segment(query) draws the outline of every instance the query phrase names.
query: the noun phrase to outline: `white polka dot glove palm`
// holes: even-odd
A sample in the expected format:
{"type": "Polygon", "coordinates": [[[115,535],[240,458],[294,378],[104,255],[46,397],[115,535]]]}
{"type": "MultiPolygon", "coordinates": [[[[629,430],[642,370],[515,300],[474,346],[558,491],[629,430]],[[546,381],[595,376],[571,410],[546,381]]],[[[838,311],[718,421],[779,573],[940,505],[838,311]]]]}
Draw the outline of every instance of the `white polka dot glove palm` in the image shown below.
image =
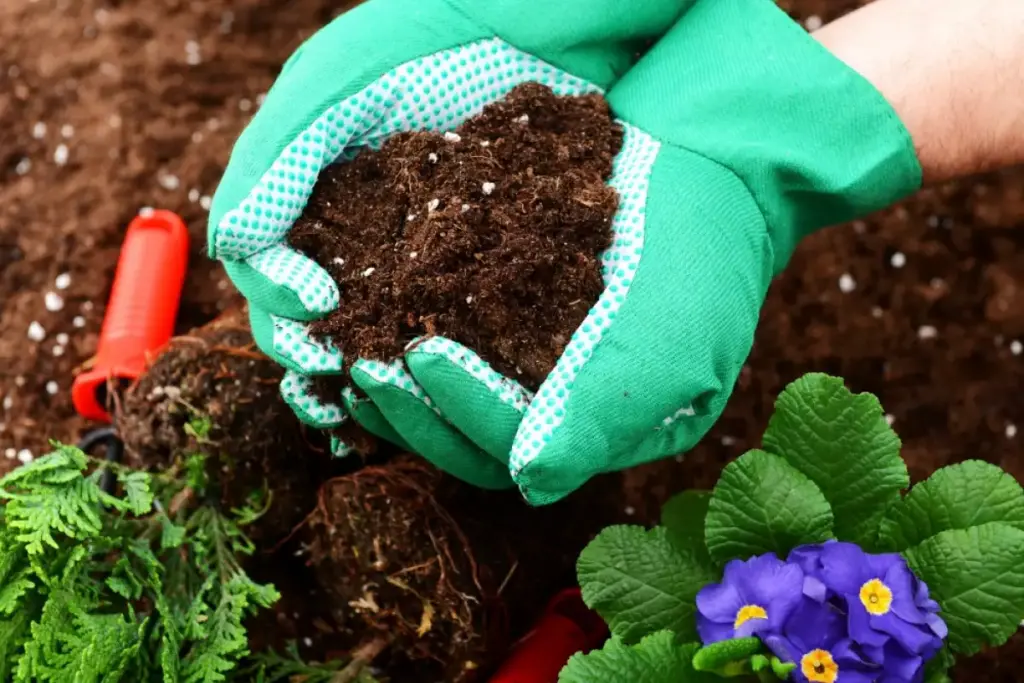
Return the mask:
{"type": "MultiPolygon", "coordinates": [[[[340,304],[336,284],[320,267],[285,244],[287,232],[302,211],[322,167],[351,157],[363,148],[375,148],[394,133],[411,130],[450,131],[522,82],[537,81],[564,95],[604,92],[627,70],[644,43],[662,34],[693,0],[566,0],[555,4],[529,0],[372,0],[333,21],[292,55],[257,115],[240,137],[213,202],[209,233],[210,256],[221,259],[234,283],[249,300],[253,332],[259,346],[288,369],[281,391],[303,421],[327,429],[353,418],[369,431],[420,454],[454,475],[481,487],[500,488],[515,485],[509,462],[516,434],[533,397],[514,381],[499,376],[473,352],[442,338],[429,339],[401,360],[388,364],[361,360],[352,365],[351,376],[369,399],[345,392],[334,405],[317,400],[309,390],[309,376],[342,372],[342,350],[325,347],[308,338],[304,323],[324,316],[340,304]]],[[[637,188],[631,210],[624,207],[615,229],[621,235],[634,234],[642,201],[640,187],[653,150],[648,138],[630,133],[616,164],[616,186],[637,188]]],[[[581,363],[588,339],[594,339],[617,295],[607,294],[567,353],[560,377],[581,363]]],[[[604,257],[609,287],[627,277],[625,252],[632,247],[621,245],[604,257]]],[[[542,420],[551,428],[562,410],[553,404],[542,420]]]]}

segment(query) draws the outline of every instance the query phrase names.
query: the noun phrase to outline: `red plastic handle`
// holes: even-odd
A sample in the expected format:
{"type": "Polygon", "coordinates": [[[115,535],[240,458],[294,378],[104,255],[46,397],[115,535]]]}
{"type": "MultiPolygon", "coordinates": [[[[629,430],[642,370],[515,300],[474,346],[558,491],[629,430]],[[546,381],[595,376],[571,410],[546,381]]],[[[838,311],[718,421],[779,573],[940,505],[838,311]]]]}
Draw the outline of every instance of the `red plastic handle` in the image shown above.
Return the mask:
{"type": "Polygon", "coordinates": [[[159,210],[136,217],[129,226],[122,246],[110,297],[106,310],[93,367],[75,379],[72,389],[72,399],[77,412],[87,419],[110,423],[110,417],[104,405],[108,380],[133,381],[141,375],[151,354],[166,344],[173,334],[188,262],[189,236],[182,219],[173,212],[159,210]]]}
{"type": "Polygon", "coordinates": [[[607,627],[597,614],[588,609],[582,601],[579,589],[568,589],[558,594],[551,602],[531,632],[521,640],[510,656],[488,683],[557,683],[558,675],[571,656],[578,652],[587,652],[602,645],[608,635],[607,627]]]}

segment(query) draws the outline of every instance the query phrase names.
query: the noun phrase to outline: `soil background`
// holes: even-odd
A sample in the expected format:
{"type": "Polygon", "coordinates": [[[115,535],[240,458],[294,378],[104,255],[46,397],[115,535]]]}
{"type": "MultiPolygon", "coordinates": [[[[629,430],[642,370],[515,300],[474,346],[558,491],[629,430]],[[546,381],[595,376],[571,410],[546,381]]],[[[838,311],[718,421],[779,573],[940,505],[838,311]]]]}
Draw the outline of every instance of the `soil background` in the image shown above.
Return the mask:
{"type": "MultiPolygon", "coordinates": [[[[45,453],[48,438],[72,440],[83,426],[73,415],[69,392],[74,370],[92,356],[124,229],[141,207],[168,208],[184,216],[193,238],[191,267],[180,318],[182,332],[236,304],[236,296],[219,267],[204,258],[206,209],[234,141],[286,58],[298,43],[352,3],[337,0],[6,0],[0,3],[0,472],[17,465],[17,455],[45,453]],[[28,337],[32,321],[46,330],[42,342],[28,337]]],[[[668,495],[687,486],[710,485],[726,461],[757,445],[778,391],[805,371],[818,370],[843,375],[852,389],[877,393],[894,422],[916,482],[944,464],[979,457],[997,463],[1023,481],[1024,366],[1024,171],[1016,170],[924,191],[901,205],[860,222],[821,232],[801,245],[786,273],[772,288],[752,355],[724,417],[704,442],[682,462],[670,460],[627,473],[623,495],[610,501],[627,519],[650,523],[668,495]]],[[[956,681],[1024,681],[1024,637],[957,670],[956,681]]],[[[812,28],[860,5],[852,0],[780,0],[781,6],[812,28]]]]}

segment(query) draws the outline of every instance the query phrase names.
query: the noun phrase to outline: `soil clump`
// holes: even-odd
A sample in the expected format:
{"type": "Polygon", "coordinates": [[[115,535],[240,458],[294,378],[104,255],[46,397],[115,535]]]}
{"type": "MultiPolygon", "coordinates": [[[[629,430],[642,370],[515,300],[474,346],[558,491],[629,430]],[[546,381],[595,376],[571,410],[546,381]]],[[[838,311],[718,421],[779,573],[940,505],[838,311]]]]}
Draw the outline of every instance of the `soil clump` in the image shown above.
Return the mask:
{"type": "Polygon", "coordinates": [[[499,662],[513,640],[523,635],[556,591],[575,585],[575,560],[588,541],[612,518],[608,507],[600,504],[619,481],[614,477],[595,480],[571,499],[545,508],[528,508],[516,491],[481,491],[449,477],[419,458],[403,456],[379,467],[368,467],[326,483],[304,531],[311,563],[330,604],[340,641],[356,649],[383,639],[387,646],[379,665],[396,680],[467,682],[478,680],[499,662]]]}
{"type": "Polygon", "coordinates": [[[228,315],[187,335],[173,339],[140,380],[125,392],[115,419],[129,464],[162,470],[186,467],[190,456],[203,456],[211,491],[219,491],[221,508],[228,511],[245,507],[267,511],[246,531],[255,539],[271,544],[285,535],[313,508],[317,487],[328,475],[331,463],[322,443],[311,445],[302,426],[280,396],[278,386],[283,370],[259,351],[240,316],[228,315]]]}

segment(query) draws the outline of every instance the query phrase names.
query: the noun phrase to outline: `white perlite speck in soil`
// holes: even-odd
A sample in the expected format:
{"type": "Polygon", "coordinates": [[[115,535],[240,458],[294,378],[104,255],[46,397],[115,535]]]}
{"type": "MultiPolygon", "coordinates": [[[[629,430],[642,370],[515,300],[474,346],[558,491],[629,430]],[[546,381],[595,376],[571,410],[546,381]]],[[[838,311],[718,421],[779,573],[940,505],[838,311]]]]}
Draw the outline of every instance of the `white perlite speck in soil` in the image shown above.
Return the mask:
{"type": "Polygon", "coordinates": [[[23,449],[17,453],[17,459],[23,464],[28,464],[33,461],[34,457],[31,451],[27,449],[23,449]]]}
{"type": "Polygon", "coordinates": [[[56,395],[59,390],[59,384],[55,381],[52,380],[47,383],[45,388],[48,394],[52,395],[56,395]]]}
{"type": "Polygon", "coordinates": [[[26,157],[20,160],[17,164],[15,168],[16,174],[21,175],[25,175],[31,170],[32,164],[31,160],[26,157]]]}
{"type": "Polygon", "coordinates": [[[842,292],[847,293],[853,292],[856,288],[856,282],[850,274],[846,273],[839,278],[839,287],[842,292]]]}
{"type": "Polygon", "coordinates": [[[46,337],[46,332],[42,325],[36,321],[30,323],[27,333],[28,338],[33,341],[41,341],[46,337]]]}
{"type": "Polygon", "coordinates": [[[906,263],[906,256],[901,252],[895,252],[892,256],[890,260],[891,265],[895,268],[902,268],[906,263]]]}
{"type": "Polygon", "coordinates": [[[54,312],[62,310],[64,306],[64,301],[63,297],[56,293],[51,291],[46,293],[44,297],[44,305],[48,311],[54,312]]]}
{"type": "Polygon", "coordinates": [[[484,182],[482,185],[482,192],[486,195],[491,195],[496,188],[496,184],[492,182],[484,182]]]}
{"type": "Polygon", "coordinates": [[[1011,353],[1015,356],[1019,356],[1024,350],[1024,345],[1018,340],[1013,340],[1010,345],[1010,349],[1011,353]]]}
{"type": "Polygon", "coordinates": [[[1007,438],[1011,439],[1015,437],[1017,433],[1017,429],[1016,425],[1010,423],[1005,426],[1005,434],[1007,438]]]}
{"type": "Polygon", "coordinates": [[[68,273],[62,273],[55,278],[55,285],[56,289],[61,290],[66,290],[70,286],[71,282],[71,275],[68,273]]]}
{"type": "Polygon", "coordinates": [[[86,321],[83,316],[79,315],[74,317],[72,323],[75,328],[81,328],[85,327],[86,321]]]}
{"type": "Polygon", "coordinates": [[[45,137],[47,130],[47,125],[43,122],[38,122],[34,124],[32,132],[32,137],[35,139],[42,139],[45,137]]]}
{"type": "Polygon", "coordinates": [[[161,187],[166,190],[171,191],[177,190],[180,185],[180,180],[176,175],[165,173],[158,174],[158,182],[161,187]]]}
{"type": "Polygon", "coordinates": [[[922,325],[918,331],[918,335],[919,339],[924,340],[928,340],[936,338],[938,333],[937,329],[933,326],[929,325],[922,325]]]}
{"type": "Polygon", "coordinates": [[[60,166],[64,166],[67,162],[69,158],[69,152],[68,147],[64,144],[59,144],[55,150],[53,159],[55,163],[60,166]]]}

